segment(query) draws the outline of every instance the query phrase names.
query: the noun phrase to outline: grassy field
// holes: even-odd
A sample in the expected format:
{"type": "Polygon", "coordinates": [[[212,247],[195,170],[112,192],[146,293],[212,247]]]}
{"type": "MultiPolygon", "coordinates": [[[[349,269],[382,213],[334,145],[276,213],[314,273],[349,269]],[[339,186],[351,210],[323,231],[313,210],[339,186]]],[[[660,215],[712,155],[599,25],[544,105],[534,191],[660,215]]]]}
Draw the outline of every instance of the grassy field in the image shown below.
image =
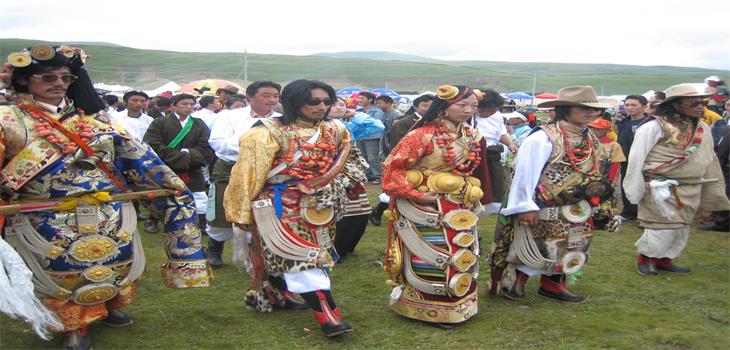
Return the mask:
{"type": "MultiPolygon", "coordinates": [[[[443,331],[399,316],[387,309],[387,298],[390,292],[382,266],[386,237],[385,227],[370,226],[355,252],[336,268],[333,277],[333,294],[347,321],[355,327],[355,333],[335,340],[326,339],[320,332],[309,311],[276,311],[270,314],[259,314],[245,309],[242,299],[249,283],[247,275],[230,264],[230,247],[226,248],[226,265],[215,271],[215,286],[207,289],[177,290],[166,289],[161,283],[158,268],[164,258],[161,235],[142,233],[148,261],[147,276],[139,291],[138,301],[127,309],[135,318],[135,324],[126,329],[113,329],[95,324],[91,328],[96,349],[234,349],[249,348],[306,349],[517,349],[728,349],[730,343],[730,235],[693,229],[687,250],[677,263],[695,269],[691,275],[662,275],[651,278],[639,276],[635,269],[633,244],[642,231],[630,222],[618,233],[595,232],[591,259],[573,290],[590,298],[583,305],[564,305],[536,296],[537,279],[528,281],[526,301],[518,302],[480,296],[479,314],[468,322],[450,331],[443,331]]],[[[39,341],[23,322],[10,320],[3,315],[0,319],[0,349],[38,349],[57,348],[60,344],[60,336],[51,342],[39,341]]],[[[495,217],[480,221],[483,257],[492,239],[495,217]]],[[[479,285],[483,292],[489,274],[487,264],[482,261],[479,285]]]]}
{"type": "MultiPolygon", "coordinates": [[[[533,77],[537,75],[537,92],[555,92],[562,87],[581,84],[594,86],[596,91],[604,95],[642,93],[651,89],[662,90],[669,86],[684,82],[700,82],[709,75],[728,77],[729,71],[681,67],[598,64],[530,63],[477,61],[444,61],[382,52],[347,55],[314,55],[304,56],[257,54],[248,54],[249,81],[271,80],[285,83],[300,78],[320,79],[338,88],[349,86],[376,88],[386,86],[404,92],[420,92],[435,89],[438,85],[448,82],[477,87],[491,87],[501,92],[516,91],[532,91],[533,77]]],[[[241,53],[205,53],[144,50],[99,43],[82,43],[82,47],[91,55],[87,67],[94,80],[143,88],[155,88],[170,80],[181,84],[195,80],[209,78],[229,79],[243,84],[243,61],[241,53]]],[[[43,42],[35,40],[15,39],[0,39],[0,57],[4,58],[11,52],[43,42]]]]}

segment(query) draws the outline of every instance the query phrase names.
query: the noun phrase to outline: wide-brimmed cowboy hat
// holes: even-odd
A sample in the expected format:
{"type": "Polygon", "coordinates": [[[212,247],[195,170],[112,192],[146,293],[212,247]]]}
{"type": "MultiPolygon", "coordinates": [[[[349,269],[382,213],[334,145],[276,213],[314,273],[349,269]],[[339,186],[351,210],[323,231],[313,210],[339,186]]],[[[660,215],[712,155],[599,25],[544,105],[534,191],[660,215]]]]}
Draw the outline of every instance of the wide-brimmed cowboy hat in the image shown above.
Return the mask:
{"type": "Polygon", "coordinates": [[[666,98],[658,104],[661,105],[676,99],[684,97],[706,97],[712,95],[703,91],[698,91],[694,86],[687,84],[678,84],[669,87],[665,91],[666,98]]]}
{"type": "Polygon", "coordinates": [[[612,107],[612,104],[599,100],[595,91],[591,86],[572,86],[563,88],[558,91],[557,99],[550,101],[548,101],[538,104],[537,108],[552,108],[560,106],[584,106],[594,108],[608,108],[612,107]]]}

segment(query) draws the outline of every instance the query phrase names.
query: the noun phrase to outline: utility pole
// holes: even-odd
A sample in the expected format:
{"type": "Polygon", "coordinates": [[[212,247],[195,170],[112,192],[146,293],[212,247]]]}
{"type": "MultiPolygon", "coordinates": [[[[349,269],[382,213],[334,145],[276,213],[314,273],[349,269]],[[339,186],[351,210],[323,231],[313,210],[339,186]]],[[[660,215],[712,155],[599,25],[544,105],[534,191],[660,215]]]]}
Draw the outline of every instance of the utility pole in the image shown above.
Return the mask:
{"type": "Polygon", "coordinates": [[[531,105],[534,105],[535,94],[536,90],[536,85],[537,75],[535,74],[534,76],[532,90],[532,94],[531,105]]]}
{"type": "Polygon", "coordinates": [[[247,85],[248,83],[248,68],[247,53],[247,49],[245,49],[244,54],[244,81],[247,85]]]}

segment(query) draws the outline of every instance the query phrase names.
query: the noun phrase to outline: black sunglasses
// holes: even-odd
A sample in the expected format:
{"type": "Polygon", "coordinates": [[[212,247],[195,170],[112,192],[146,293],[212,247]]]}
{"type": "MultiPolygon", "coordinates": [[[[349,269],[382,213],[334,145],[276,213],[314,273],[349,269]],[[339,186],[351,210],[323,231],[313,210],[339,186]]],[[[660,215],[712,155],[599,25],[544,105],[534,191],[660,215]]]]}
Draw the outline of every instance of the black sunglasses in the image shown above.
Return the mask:
{"type": "Polygon", "coordinates": [[[64,74],[60,75],[54,74],[34,74],[33,76],[41,79],[42,81],[50,83],[50,82],[54,82],[60,78],[63,82],[68,83],[72,83],[78,79],[78,77],[72,74],[64,74]]]}
{"type": "Polygon", "coordinates": [[[314,98],[306,101],[306,104],[312,106],[317,106],[321,104],[319,103],[323,103],[327,106],[332,106],[336,101],[336,99],[326,98],[328,99],[322,99],[314,98]]]}

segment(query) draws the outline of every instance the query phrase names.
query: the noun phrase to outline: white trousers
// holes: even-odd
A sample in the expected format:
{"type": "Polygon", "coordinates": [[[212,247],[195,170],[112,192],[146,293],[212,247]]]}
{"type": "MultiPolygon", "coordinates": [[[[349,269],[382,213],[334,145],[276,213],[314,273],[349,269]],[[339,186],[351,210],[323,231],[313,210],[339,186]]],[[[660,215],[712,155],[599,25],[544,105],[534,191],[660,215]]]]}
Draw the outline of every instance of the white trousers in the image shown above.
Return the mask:
{"type": "Polygon", "coordinates": [[[638,253],[653,258],[667,258],[674,259],[680,256],[688,241],[690,226],[688,225],[678,229],[645,229],[643,234],[635,244],[638,253]]]}

